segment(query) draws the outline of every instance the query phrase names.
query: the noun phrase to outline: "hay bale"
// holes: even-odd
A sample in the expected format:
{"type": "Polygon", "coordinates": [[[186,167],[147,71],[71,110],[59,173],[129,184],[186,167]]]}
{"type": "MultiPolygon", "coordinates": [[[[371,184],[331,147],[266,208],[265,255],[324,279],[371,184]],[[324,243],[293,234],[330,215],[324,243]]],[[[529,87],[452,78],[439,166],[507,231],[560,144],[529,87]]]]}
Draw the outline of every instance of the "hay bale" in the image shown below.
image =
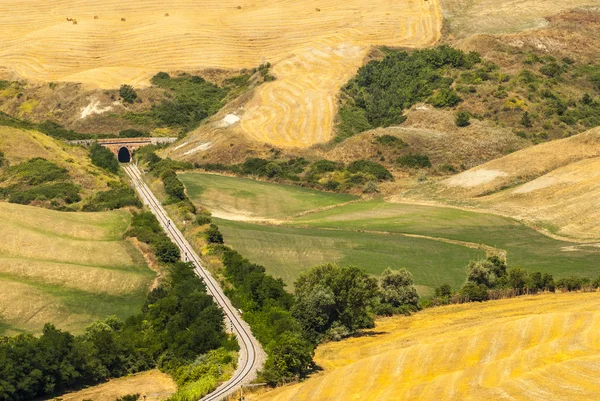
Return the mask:
{"type": "Polygon", "coordinates": [[[124,22],[127,20],[125,18],[121,18],[121,21],[124,22]]]}
{"type": "Polygon", "coordinates": [[[70,22],[71,21],[74,19],[67,17],[66,20],[70,22]]]}
{"type": "Polygon", "coordinates": [[[94,19],[97,20],[99,18],[96,14],[96,16],[94,16],[94,19]]]}
{"type": "Polygon", "coordinates": [[[73,25],[77,25],[77,20],[73,19],[72,21],[73,25]]]}
{"type": "Polygon", "coordinates": [[[165,13],[165,17],[169,17],[169,13],[165,13]]]}
{"type": "Polygon", "coordinates": [[[315,11],[320,12],[321,11],[320,8],[315,8],[315,11]]]}
{"type": "Polygon", "coordinates": [[[241,6],[237,6],[238,11],[240,8],[241,10],[241,6]]]}

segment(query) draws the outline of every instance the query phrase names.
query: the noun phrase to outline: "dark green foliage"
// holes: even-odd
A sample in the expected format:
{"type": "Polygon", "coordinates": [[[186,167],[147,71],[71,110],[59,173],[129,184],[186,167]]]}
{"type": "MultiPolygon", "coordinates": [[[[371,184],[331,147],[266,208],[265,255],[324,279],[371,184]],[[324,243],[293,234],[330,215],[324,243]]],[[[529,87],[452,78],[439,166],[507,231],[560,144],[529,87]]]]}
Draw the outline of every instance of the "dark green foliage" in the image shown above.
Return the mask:
{"type": "Polygon", "coordinates": [[[127,129],[119,132],[119,137],[124,138],[132,138],[145,137],[149,137],[150,135],[149,133],[145,131],[141,131],[134,129],[127,129]]]}
{"type": "Polygon", "coordinates": [[[315,162],[310,166],[310,171],[319,174],[330,172],[333,172],[342,168],[343,168],[343,164],[338,162],[331,161],[323,159],[315,162]]]}
{"type": "Polygon", "coordinates": [[[426,168],[431,167],[431,163],[427,155],[419,154],[410,154],[399,157],[396,161],[397,164],[403,167],[414,168],[426,168]]]}
{"type": "Polygon", "coordinates": [[[489,299],[488,288],[484,285],[471,282],[467,282],[460,290],[460,294],[463,299],[468,302],[480,302],[485,301],[489,299]]]}
{"type": "Polygon", "coordinates": [[[0,168],[3,167],[4,163],[5,163],[4,152],[0,151],[0,168]]]}
{"type": "Polygon", "coordinates": [[[206,230],[204,234],[206,242],[210,244],[222,244],[224,243],[224,239],[222,233],[220,232],[218,227],[214,224],[210,224],[209,228],[206,230]]]}
{"type": "MultiPolygon", "coordinates": [[[[177,370],[183,365],[192,363],[196,356],[217,348],[228,343],[223,328],[223,314],[206,292],[204,284],[195,274],[192,265],[180,262],[171,266],[167,278],[167,284],[152,291],[149,295],[142,313],[123,322],[113,317],[91,324],[82,335],[76,337],[47,324],[39,338],[28,335],[20,335],[0,341],[0,399],[21,401],[51,396],[86,385],[92,385],[112,377],[117,377],[160,366],[162,370],[170,372],[177,370]]],[[[136,395],[122,397],[128,400],[136,399],[136,395]]]]}
{"type": "Polygon", "coordinates": [[[533,126],[533,123],[531,118],[528,112],[526,111],[525,111],[522,116],[521,120],[521,124],[525,127],[529,128],[533,126]]]}
{"type": "Polygon", "coordinates": [[[350,334],[361,328],[372,327],[373,321],[367,310],[373,304],[377,297],[378,293],[377,281],[362,270],[356,267],[341,267],[328,264],[315,267],[302,274],[295,283],[295,290],[296,302],[294,306],[293,313],[300,323],[307,338],[316,343],[331,329],[336,326],[343,328],[350,334]]]}
{"type": "Polygon", "coordinates": [[[126,237],[136,237],[141,241],[150,245],[154,252],[161,262],[166,263],[172,263],[180,260],[181,255],[179,249],[169,238],[163,230],[155,216],[150,212],[133,213],[131,226],[125,234],[126,237]]]}
{"type": "Polygon", "coordinates": [[[8,168],[4,176],[4,180],[9,179],[23,184],[32,185],[37,185],[48,182],[68,179],[69,177],[67,170],[46,159],[37,157],[8,168]]]}
{"type": "Polygon", "coordinates": [[[557,289],[564,291],[576,291],[580,290],[584,287],[590,285],[590,281],[588,278],[584,278],[573,276],[568,276],[570,277],[565,277],[557,280],[555,285],[557,289]]]}
{"type": "Polygon", "coordinates": [[[110,190],[97,193],[90,201],[83,206],[82,211],[100,211],[118,209],[128,206],[132,206],[141,208],[142,204],[135,194],[134,190],[124,184],[117,182],[113,182],[109,183],[110,190]]]}
{"type": "Polygon", "coordinates": [[[559,65],[559,64],[555,62],[551,62],[542,66],[539,71],[546,76],[551,78],[556,77],[562,74],[563,72],[563,67],[559,65]]]}
{"type": "Polygon", "coordinates": [[[205,214],[201,213],[197,215],[195,220],[194,222],[195,224],[200,226],[204,225],[209,224],[212,222],[211,216],[209,214],[205,214]]]}
{"type": "Polygon", "coordinates": [[[444,284],[439,287],[435,288],[434,292],[434,296],[438,298],[449,298],[452,294],[452,289],[450,285],[448,284],[444,284]]]}
{"type": "Polygon", "coordinates": [[[128,103],[132,103],[138,98],[137,94],[134,89],[131,85],[121,85],[119,91],[119,95],[124,101],[128,103]]]}
{"type": "Polygon", "coordinates": [[[80,191],[80,186],[67,182],[58,182],[54,183],[45,183],[26,189],[21,190],[13,189],[10,193],[9,202],[27,205],[36,200],[44,201],[49,200],[62,199],[65,203],[69,204],[77,202],[81,200],[79,193],[80,191]]]}
{"type": "Polygon", "coordinates": [[[90,150],[90,157],[93,164],[106,170],[114,174],[118,173],[119,167],[119,162],[113,154],[109,149],[94,142],[90,150]]]}
{"type": "Polygon", "coordinates": [[[139,399],[140,395],[141,394],[135,393],[137,394],[131,394],[116,398],[116,401],[136,401],[139,399]]]}
{"type": "Polygon", "coordinates": [[[427,100],[435,107],[440,108],[447,107],[451,107],[457,105],[462,99],[458,96],[454,90],[447,88],[443,88],[438,91],[432,96],[427,100]]]}
{"type": "Polygon", "coordinates": [[[384,306],[385,314],[404,313],[418,310],[419,298],[417,291],[414,285],[412,274],[404,268],[396,271],[387,268],[382,274],[379,281],[380,293],[380,304],[384,306]]]}
{"type": "Polygon", "coordinates": [[[391,173],[382,165],[376,162],[368,160],[358,160],[349,164],[347,168],[348,171],[354,173],[362,173],[371,175],[379,180],[390,180],[393,178],[391,173]]]}
{"type": "Polygon", "coordinates": [[[152,83],[157,86],[166,90],[170,97],[168,100],[164,100],[159,104],[153,105],[150,114],[153,117],[161,124],[167,126],[174,126],[189,129],[191,129],[198,125],[203,119],[213,114],[220,109],[223,100],[229,90],[217,86],[206,81],[201,76],[193,76],[184,74],[177,77],[170,77],[165,73],[160,73],[152,78],[152,83]]]}
{"type": "Polygon", "coordinates": [[[168,196],[177,201],[180,201],[186,199],[185,188],[181,182],[177,177],[177,175],[174,170],[165,170],[161,175],[165,190],[168,196]]]}
{"type": "Polygon", "coordinates": [[[342,89],[343,104],[340,108],[338,129],[340,138],[345,138],[370,128],[390,126],[404,121],[403,111],[420,101],[430,100],[436,107],[454,106],[461,100],[451,88],[453,80],[444,76],[444,68],[470,68],[480,62],[480,57],[475,53],[466,54],[448,46],[441,46],[433,49],[419,50],[411,52],[388,50],[384,59],[380,61],[372,61],[359,69],[357,76],[348,82],[342,89]],[[437,89],[436,95],[432,96],[437,89]]]}
{"type": "Polygon", "coordinates": [[[244,318],[251,326],[254,334],[261,343],[267,352],[268,357],[261,377],[270,384],[278,384],[305,376],[312,368],[312,356],[314,346],[300,335],[301,331],[299,324],[291,314],[290,310],[293,300],[292,296],[284,290],[284,283],[279,279],[266,275],[264,267],[252,263],[233,250],[223,246],[223,255],[224,275],[234,288],[228,291],[228,295],[235,306],[242,309],[244,318]]]}
{"type": "Polygon", "coordinates": [[[456,126],[461,127],[465,127],[470,125],[470,115],[468,112],[464,111],[460,111],[456,113],[455,118],[455,122],[456,126]]]}
{"type": "Polygon", "coordinates": [[[375,138],[375,142],[390,148],[395,148],[397,149],[402,148],[407,146],[405,142],[400,138],[392,135],[386,134],[385,134],[375,138]]]}

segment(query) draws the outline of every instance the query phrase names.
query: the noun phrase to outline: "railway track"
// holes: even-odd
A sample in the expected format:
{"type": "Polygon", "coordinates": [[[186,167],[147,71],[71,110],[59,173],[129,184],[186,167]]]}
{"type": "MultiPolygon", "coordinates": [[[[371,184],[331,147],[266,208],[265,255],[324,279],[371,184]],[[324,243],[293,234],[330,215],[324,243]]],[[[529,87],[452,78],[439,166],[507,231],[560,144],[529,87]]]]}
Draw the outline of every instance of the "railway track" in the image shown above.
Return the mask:
{"type": "Polygon", "coordinates": [[[200,401],[219,401],[232,394],[242,386],[254,380],[258,371],[264,362],[264,352],[256,339],[253,335],[247,323],[242,320],[240,314],[225,295],[217,282],[203,266],[200,259],[179,230],[171,221],[168,215],[156,197],[145,183],[137,166],[130,163],[121,165],[131,179],[144,204],[148,206],[170,238],[179,248],[185,260],[193,263],[195,273],[204,281],[208,292],[212,296],[223,311],[230,323],[231,328],[237,338],[240,348],[238,367],[231,378],[209,394],[200,399],[200,401]]]}

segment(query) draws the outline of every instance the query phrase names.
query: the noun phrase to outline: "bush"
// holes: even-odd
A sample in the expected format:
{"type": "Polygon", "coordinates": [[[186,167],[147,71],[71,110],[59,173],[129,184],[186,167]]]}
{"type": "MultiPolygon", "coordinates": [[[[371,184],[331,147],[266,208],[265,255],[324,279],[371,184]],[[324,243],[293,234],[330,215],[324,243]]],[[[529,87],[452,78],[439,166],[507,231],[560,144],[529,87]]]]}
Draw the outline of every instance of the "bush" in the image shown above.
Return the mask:
{"type": "Polygon", "coordinates": [[[427,168],[432,166],[428,156],[421,154],[410,154],[399,157],[396,161],[397,164],[403,167],[416,168],[427,168]]]}
{"type": "Polygon", "coordinates": [[[119,167],[119,162],[113,154],[109,149],[98,144],[94,143],[90,150],[90,157],[93,164],[110,172],[114,174],[118,173],[119,167]]]}
{"type": "Polygon", "coordinates": [[[0,152],[0,167],[2,167],[3,166],[5,161],[4,156],[4,154],[1,150],[0,152]]]}
{"type": "Polygon", "coordinates": [[[555,62],[551,62],[551,63],[545,65],[541,67],[539,71],[546,76],[551,78],[556,77],[562,74],[563,70],[563,69],[559,64],[555,62]]]}
{"type": "Polygon", "coordinates": [[[488,289],[485,285],[477,284],[472,282],[468,282],[464,284],[460,291],[460,295],[465,301],[470,302],[480,302],[484,301],[489,300],[488,289]]]}
{"type": "Polygon", "coordinates": [[[433,106],[437,108],[450,107],[457,105],[462,99],[453,90],[448,88],[445,88],[440,90],[432,96],[428,100],[433,106]]]}
{"type": "Polygon", "coordinates": [[[356,160],[348,165],[347,170],[352,173],[361,173],[368,174],[373,176],[379,180],[391,180],[393,177],[389,170],[379,163],[367,160],[356,160]]]}
{"type": "Polygon", "coordinates": [[[223,236],[216,225],[211,223],[209,227],[205,232],[204,234],[206,242],[210,244],[223,244],[224,240],[223,236]]]}
{"type": "Polygon", "coordinates": [[[69,177],[67,170],[64,168],[60,167],[54,163],[43,158],[34,158],[14,166],[9,167],[6,172],[4,178],[7,179],[12,179],[20,183],[30,185],[37,185],[53,181],[68,179],[69,177]]]}
{"type": "Polygon", "coordinates": [[[392,135],[386,134],[383,135],[375,137],[375,142],[382,145],[393,148],[402,148],[408,145],[400,138],[392,135]]]}
{"type": "Polygon", "coordinates": [[[28,189],[12,191],[9,198],[9,203],[14,203],[27,205],[36,200],[44,201],[49,200],[55,200],[60,199],[69,204],[77,202],[81,200],[79,193],[80,191],[80,186],[70,183],[61,182],[57,183],[44,183],[28,189]]]}
{"type": "Polygon", "coordinates": [[[98,211],[118,209],[127,206],[142,207],[142,202],[138,199],[134,190],[127,186],[118,182],[113,182],[108,184],[111,188],[109,190],[97,193],[90,201],[83,206],[82,210],[91,212],[98,211]]]}
{"type": "Polygon", "coordinates": [[[180,260],[181,256],[179,248],[167,237],[156,241],[152,244],[151,244],[154,252],[159,260],[163,263],[174,263],[180,260]]]}
{"type": "Polygon", "coordinates": [[[185,187],[177,177],[176,173],[172,170],[165,170],[161,176],[164,186],[166,192],[168,196],[177,201],[186,200],[185,187]]]}
{"type": "Polygon", "coordinates": [[[455,118],[455,122],[456,126],[461,127],[465,127],[470,125],[470,115],[468,112],[464,111],[460,111],[456,113],[455,118]]]}
{"type": "Polygon", "coordinates": [[[212,222],[210,215],[206,214],[199,214],[196,216],[195,223],[196,225],[200,226],[204,225],[209,224],[212,222]]]}
{"type": "Polygon", "coordinates": [[[132,103],[138,98],[137,94],[134,89],[131,85],[128,85],[124,84],[126,85],[121,85],[119,92],[120,97],[126,102],[128,103],[132,103]]]}

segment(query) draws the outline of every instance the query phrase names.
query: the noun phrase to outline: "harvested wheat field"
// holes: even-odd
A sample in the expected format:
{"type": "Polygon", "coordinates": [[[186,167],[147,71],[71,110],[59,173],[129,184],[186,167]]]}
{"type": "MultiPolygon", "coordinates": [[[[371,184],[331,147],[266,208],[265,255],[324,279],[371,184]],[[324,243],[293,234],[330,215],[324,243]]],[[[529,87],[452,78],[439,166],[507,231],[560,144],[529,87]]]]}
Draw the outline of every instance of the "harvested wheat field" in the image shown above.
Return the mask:
{"type": "Polygon", "coordinates": [[[561,293],[525,297],[475,304],[455,305],[428,309],[409,317],[394,317],[378,321],[375,328],[362,336],[318,347],[315,360],[325,371],[302,383],[275,390],[250,399],[275,401],[398,400],[590,400],[600,398],[600,315],[597,311],[600,306],[600,293],[561,293]]]}
{"type": "Polygon", "coordinates": [[[170,376],[157,370],[151,370],[133,375],[111,380],[105,383],[78,391],[61,395],[60,399],[64,401],[79,401],[83,400],[102,401],[114,401],[120,397],[132,394],[140,394],[140,400],[151,401],[158,401],[167,399],[175,392],[177,388],[175,383],[170,376]]]}
{"type": "Polygon", "coordinates": [[[251,68],[268,61],[274,64],[273,74],[278,78],[257,91],[241,121],[241,126],[250,137],[280,146],[308,146],[331,138],[339,88],[354,74],[372,45],[421,47],[439,40],[442,23],[438,0],[409,0],[400,2],[351,0],[269,1],[258,3],[246,0],[207,1],[203,2],[184,0],[167,4],[162,1],[87,1],[45,0],[33,3],[20,0],[10,0],[0,3],[0,34],[3,38],[0,48],[0,68],[24,78],[88,83],[104,88],[114,88],[124,83],[140,86],[147,84],[150,77],[159,71],[194,70],[209,68],[234,69],[251,68]]]}
{"type": "Polygon", "coordinates": [[[145,299],[145,295],[154,278],[154,272],[147,268],[142,255],[128,242],[122,240],[123,233],[129,224],[130,215],[123,211],[96,213],[66,213],[28,206],[0,203],[1,238],[0,251],[0,334],[8,335],[23,331],[38,333],[46,322],[52,322],[59,328],[80,333],[89,323],[113,314],[123,319],[136,312],[145,299]]]}

